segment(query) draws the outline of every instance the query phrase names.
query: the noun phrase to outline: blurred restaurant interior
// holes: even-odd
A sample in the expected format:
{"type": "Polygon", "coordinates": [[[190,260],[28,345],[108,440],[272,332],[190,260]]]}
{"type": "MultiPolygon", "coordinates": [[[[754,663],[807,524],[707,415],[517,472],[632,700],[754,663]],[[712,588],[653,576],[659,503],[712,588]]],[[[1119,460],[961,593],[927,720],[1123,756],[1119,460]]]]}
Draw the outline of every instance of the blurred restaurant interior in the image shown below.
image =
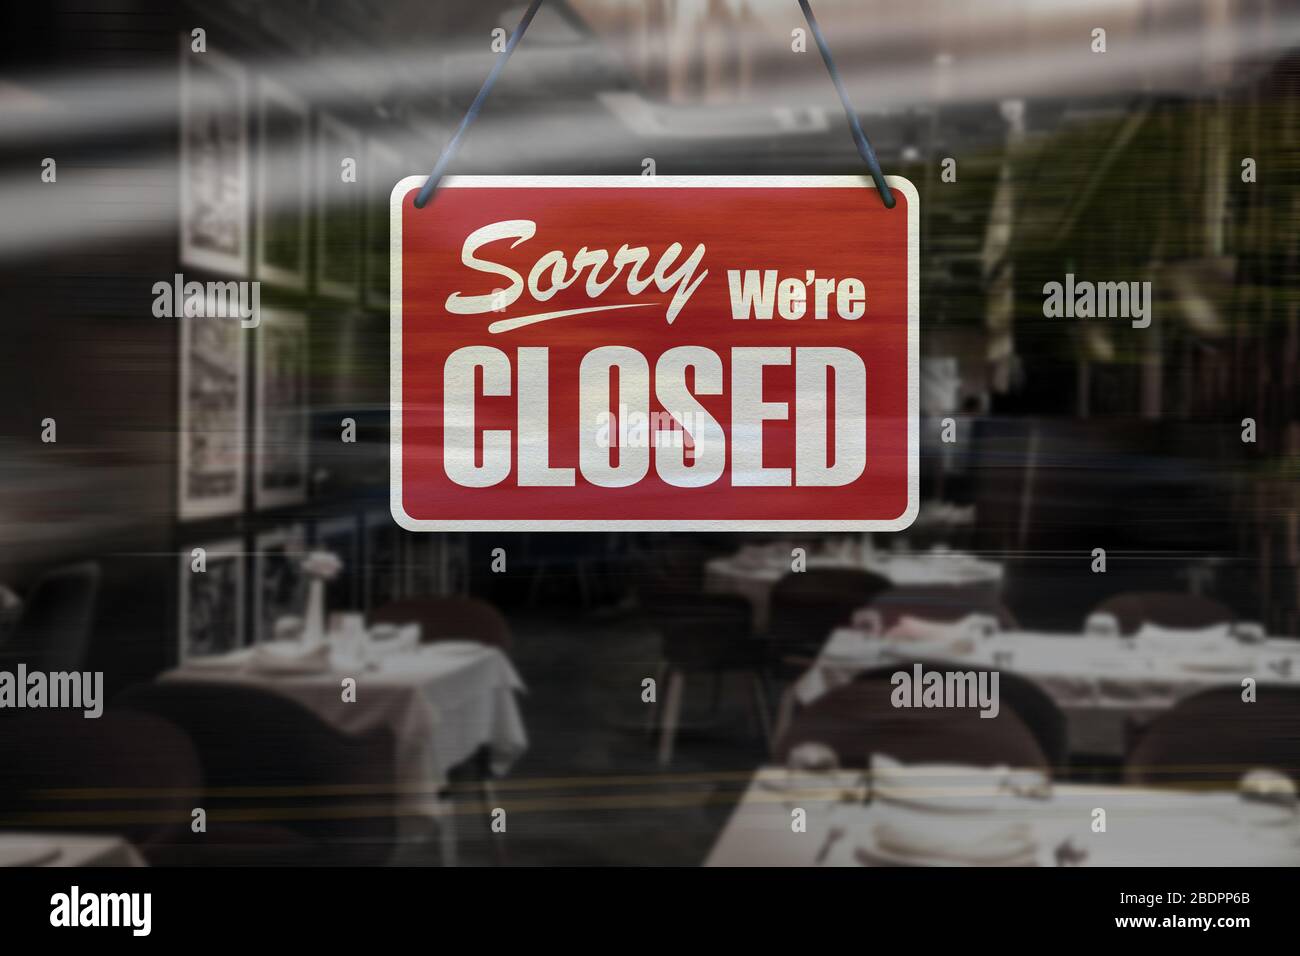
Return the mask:
{"type": "MultiPolygon", "coordinates": [[[[525,9],[518,0],[52,1],[7,5],[0,21],[0,250],[5,334],[0,367],[0,667],[103,673],[103,714],[0,708],[0,864],[841,865],[882,864],[1297,865],[1300,853],[1300,7],[1278,0],[815,0],[816,13],[885,172],[910,178],[921,196],[921,515],[908,531],[888,534],[406,532],[389,515],[389,193],[402,176],[428,173],[525,9]],[[159,314],[157,283],[258,279],[264,321],[249,331],[159,314]],[[1045,316],[1044,284],[1066,278],[1151,282],[1150,325],[1045,316]],[[897,707],[891,674],[949,665],[999,679],[997,713],[897,707]],[[329,639],[309,653],[276,653],[314,631],[329,639]],[[339,188],[339,156],[355,157],[356,188],[339,188]],[[356,673],[356,700],[339,699],[340,677],[356,673]]],[[[642,174],[648,158],[660,174],[862,174],[842,110],[795,0],[547,0],[452,163],[453,174],[642,174]]]]}

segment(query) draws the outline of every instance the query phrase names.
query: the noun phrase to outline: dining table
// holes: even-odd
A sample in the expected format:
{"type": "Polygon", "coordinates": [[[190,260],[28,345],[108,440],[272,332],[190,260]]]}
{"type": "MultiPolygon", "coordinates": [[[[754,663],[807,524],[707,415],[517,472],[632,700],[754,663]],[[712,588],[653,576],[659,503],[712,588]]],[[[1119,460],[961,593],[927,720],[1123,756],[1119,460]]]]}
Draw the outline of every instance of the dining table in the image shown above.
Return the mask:
{"type": "Polygon", "coordinates": [[[757,770],[704,862],[706,866],[955,866],[963,865],[1212,867],[1217,866],[1300,866],[1300,815],[1294,806],[1279,806],[1250,800],[1234,792],[1196,792],[1106,784],[1052,783],[1042,792],[1022,793],[979,786],[969,768],[913,767],[910,783],[877,793],[871,771],[836,769],[818,772],[768,765],[757,770]]]}
{"type": "Polygon", "coordinates": [[[0,866],[43,867],[142,867],[148,865],[135,847],[123,837],[110,834],[92,834],[49,831],[0,832],[0,866]]]}
{"type": "MultiPolygon", "coordinates": [[[[1002,564],[963,552],[938,549],[922,552],[883,551],[871,547],[870,543],[855,538],[806,547],[801,564],[806,570],[843,569],[868,571],[887,579],[893,587],[925,588],[930,591],[952,588],[968,593],[973,605],[983,602],[1000,594],[1004,570],[1002,564]]],[[[737,595],[747,598],[753,609],[753,629],[757,634],[766,631],[770,618],[770,595],[777,582],[793,570],[795,542],[775,542],[759,545],[748,545],[732,554],[715,557],[705,562],[703,587],[707,593],[737,595]]]]}
{"type": "Polygon", "coordinates": [[[1171,632],[1129,636],[1012,630],[972,639],[959,635],[955,624],[946,635],[923,640],[906,640],[874,634],[861,627],[842,627],[831,632],[812,664],[791,688],[797,705],[806,706],[865,671],[914,660],[945,662],[954,667],[989,667],[1021,674],[1042,688],[1067,717],[1067,742],[1071,753],[1116,756],[1126,753],[1129,728],[1170,708],[1183,697],[1215,686],[1237,685],[1248,676],[1260,683],[1300,684],[1300,641],[1277,637],[1246,645],[1226,635],[1186,636],[1171,632]]]}
{"type": "MultiPolygon", "coordinates": [[[[265,644],[222,655],[192,659],[159,676],[159,681],[243,684],[279,694],[302,705],[335,730],[354,735],[383,727],[395,738],[399,819],[410,832],[421,818],[439,822],[444,836],[444,856],[454,856],[454,844],[448,845],[447,834],[454,834],[454,817],[442,795],[451,769],[486,749],[494,773],[502,775],[527,748],[528,740],[518,700],[526,687],[509,659],[499,648],[468,640],[442,640],[384,652],[375,643],[324,648],[318,665],[297,670],[267,653],[265,644]],[[346,676],[356,679],[355,699],[345,700],[340,685],[346,676]]],[[[293,655],[282,655],[291,665],[293,655]]]]}

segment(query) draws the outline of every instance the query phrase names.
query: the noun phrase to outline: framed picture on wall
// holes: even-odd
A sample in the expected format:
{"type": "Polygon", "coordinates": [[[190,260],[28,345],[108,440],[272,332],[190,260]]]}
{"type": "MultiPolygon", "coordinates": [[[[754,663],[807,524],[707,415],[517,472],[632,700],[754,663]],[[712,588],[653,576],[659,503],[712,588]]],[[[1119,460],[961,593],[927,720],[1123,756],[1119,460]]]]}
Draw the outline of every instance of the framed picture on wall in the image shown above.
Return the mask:
{"type": "Polygon", "coordinates": [[[274,639],[275,625],[281,618],[291,616],[301,619],[304,613],[306,597],[306,580],[300,564],[306,552],[304,528],[297,524],[260,533],[254,539],[253,606],[254,638],[258,643],[274,639]]]}
{"type": "Polygon", "coordinates": [[[406,173],[401,156],[386,144],[372,139],[368,143],[364,173],[366,188],[365,220],[364,305],[369,308],[387,311],[390,305],[389,292],[391,264],[390,257],[390,194],[397,183],[406,173]]]}
{"type": "Polygon", "coordinates": [[[180,239],[183,264],[226,275],[245,276],[249,270],[249,175],[248,164],[246,73],[237,62],[212,50],[202,53],[192,53],[188,33],[181,36],[180,239]]]}
{"type": "Polygon", "coordinates": [[[254,488],[255,506],[260,509],[303,502],[307,495],[309,451],[309,425],[307,387],[307,320],[302,313],[275,309],[263,309],[256,333],[256,364],[254,457],[256,478],[254,488]]]}
{"type": "Polygon", "coordinates": [[[342,568],[338,575],[326,584],[326,613],[356,610],[358,606],[357,582],[360,576],[361,544],[356,515],[349,514],[319,521],[314,526],[314,549],[333,553],[342,561],[342,568]]]}
{"type": "Polygon", "coordinates": [[[399,529],[387,510],[377,510],[366,513],[364,519],[364,602],[366,611],[372,611],[400,597],[399,564],[399,529]]]}
{"type": "Polygon", "coordinates": [[[263,76],[259,82],[259,128],[256,248],[257,276],[260,280],[298,291],[306,290],[308,271],[308,245],[311,171],[309,111],[306,102],[279,84],[263,76]]]}
{"type": "Polygon", "coordinates": [[[326,114],[321,114],[318,124],[317,173],[318,194],[317,237],[317,290],[324,295],[351,300],[358,299],[361,271],[363,187],[355,166],[363,161],[361,135],[353,128],[326,114]],[[347,167],[347,160],[352,160],[351,174],[347,167]]]}
{"type": "MultiPolygon", "coordinates": [[[[243,510],[245,493],[245,403],[247,360],[243,329],[238,319],[184,316],[179,319],[181,332],[180,375],[178,510],[181,520],[211,518],[237,513],[243,510]]],[[[204,311],[210,316],[216,315],[217,305],[210,299],[204,311]]]]}
{"type": "Polygon", "coordinates": [[[227,539],[188,548],[181,554],[179,588],[179,662],[231,652],[242,646],[244,639],[244,557],[239,539],[227,539]],[[197,569],[194,547],[202,547],[202,570],[197,569]]]}

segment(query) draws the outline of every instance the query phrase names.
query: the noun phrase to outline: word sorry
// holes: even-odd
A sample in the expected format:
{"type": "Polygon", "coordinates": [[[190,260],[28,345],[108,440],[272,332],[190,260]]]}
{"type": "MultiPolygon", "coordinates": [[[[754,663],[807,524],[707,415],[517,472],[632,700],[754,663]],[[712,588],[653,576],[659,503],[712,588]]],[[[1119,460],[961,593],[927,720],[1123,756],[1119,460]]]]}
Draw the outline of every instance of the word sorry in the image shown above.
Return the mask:
{"type": "Polygon", "coordinates": [[[103,711],[103,672],[52,672],[28,671],[25,664],[19,663],[16,672],[0,671],[0,709],[15,708],[83,709],[83,717],[90,719],[100,718],[103,711]]]}
{"type": "MultiPolygon", "coordinates": [[[[589,250],[585,245],[573,256],[572,265],[561,250],[550,250],[537,259],[529,272],[526,287],[534,302],[545,302],[580,279],[584,269],[588,269],[585,291],[589,299],[597,299],[621,276],[625,266],[630,266],[625,281],[629,294],[638,296],[652,284],[661,292],[676,291],[666,313],[667,323],[672,323],[708,273],[695,275],[706,249],[702,243],[675,269],[670,268],[684,249],[680,243],[674,242],[665,249],[647,278],[639,273],[650,259],[650,250],[645,246],[631,247],[624,243],[613,255],[606,249],[589,250]],[[612,266],[606,277],[599,276],[606,263],[612,266]]],[[[469,269],[509,279],[510,284],[489,294],[467,295],[458,291],[448,295],[444,307],[452,314],[469,315],[505,310],[522,296],[526,283],[520,272],[477,255],[482,245],[509,238],[511,249],[536,235],[536,222],[524,219],[498,221],[475,230],[465,238],[460,259],[469,269]]],[[[511,317],[490,324],[488,332],[498,333],[561,317],[603,311],[641,307],[657,303],[634,303],[571,309],[511,317]]]]}
{"type": "Polygon", "coordinates": [[[925,671],[921,663],[913,665],[913,672],[897,671],[891,677],[891,684],[895,686],[891,694],[891,704],[897,708],[980,708],[980,718],[995,718],[999,711],[999,671],[961,672],[925,671]]]}

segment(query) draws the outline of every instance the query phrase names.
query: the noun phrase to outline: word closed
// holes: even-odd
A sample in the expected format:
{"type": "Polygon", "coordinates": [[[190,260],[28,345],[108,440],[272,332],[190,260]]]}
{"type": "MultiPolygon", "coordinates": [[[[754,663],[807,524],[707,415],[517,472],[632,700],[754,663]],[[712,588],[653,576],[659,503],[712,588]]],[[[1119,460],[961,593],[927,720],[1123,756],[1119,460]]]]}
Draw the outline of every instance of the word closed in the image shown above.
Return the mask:
{"type": "Polygon", "coordinates": [[[911,524],[917,508],[918,200],[910,182],[891,177],[898,205],[887,210],[869,180],[852,177],[626,177],[452,177],[423,210],[412,205],[423,177],[407,177],[392,192],[391,452],[393,516],[410,530],[899,530],[911,524]]]}

